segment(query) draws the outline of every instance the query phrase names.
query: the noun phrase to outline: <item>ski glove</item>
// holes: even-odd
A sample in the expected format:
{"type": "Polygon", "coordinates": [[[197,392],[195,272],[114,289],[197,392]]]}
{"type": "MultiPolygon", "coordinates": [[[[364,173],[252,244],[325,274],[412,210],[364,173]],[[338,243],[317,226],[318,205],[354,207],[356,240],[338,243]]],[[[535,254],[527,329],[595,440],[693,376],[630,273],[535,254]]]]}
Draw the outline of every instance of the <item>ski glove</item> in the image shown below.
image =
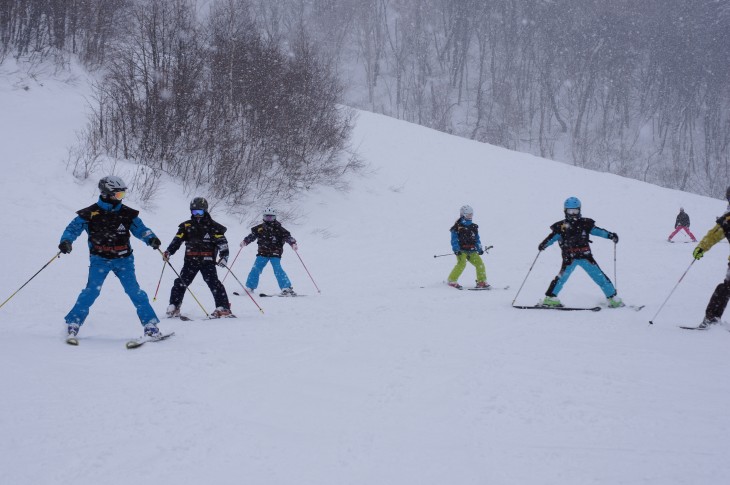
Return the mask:
{"type": "Polygon", "coordinates": [[[168,262],[171,255],[169,251],[165,251],[163,254],[163,260],[166,262],[168,262]]]}
{"type": "Polygon", "coordinates": [[[293,243],[292,242],[291,247],[294,251],[297,251],[298,248],[297,243],[293,243]]]}
{"type": "Polygon", "coordinates": [[[150,238],[149,245],[155,250],[159,249],[161,245],[161,241],[156,237],[150,238]]]}
{"type": "Polygon", "coordinates": [[[218,262],[217,264],[219,267],[226,268],[227,266],[227,258],[223,257],[221,257],[218,262]]]}
{"type": "Polygon", "coordinates": [[[480,246],[477,251],[477,252],[479,255],[483,255],[484,253],[484,251],[480,246]]]}
{"type": "Polygon", "coordinates": [[[454,254],[457,256],[459,256],[461,253],[461,251],[459,250],[455,251],[454,250],[454,254]]]}
{"type": "Polygon", "coordinates": [[[617,234],[615,233],[609,233],[609,239],[611,239],[614,243],[618,243],[619,242],[619,238],[617,234]]]}
{"type": "Polygon", "coordinates": [[[242,248],[245,247],[248,243],[244,240],[242,240],[240,244],[241,249],[242,248]]]}
{"type": "Polygon", "coordinates": [[[68,254],[71,253],[72,249],[72,244],[71,242],[67,240],[62,240],[58,247],[60,251],[64,254],[68,254]]]}
{"type": "Polygon", "coordinates": [[[546,249],[547,247],[547,245],[543,242],[539,244],[538,249],[540,251],[542,251],[546,249]]]}
{"type": "Polygon", "coordinates": [[[693,258],[694,256],[695,260],[698,260],[702,258],[704,254],[704,250],[700,247],[697,247],[693,252],[693,258]]]}

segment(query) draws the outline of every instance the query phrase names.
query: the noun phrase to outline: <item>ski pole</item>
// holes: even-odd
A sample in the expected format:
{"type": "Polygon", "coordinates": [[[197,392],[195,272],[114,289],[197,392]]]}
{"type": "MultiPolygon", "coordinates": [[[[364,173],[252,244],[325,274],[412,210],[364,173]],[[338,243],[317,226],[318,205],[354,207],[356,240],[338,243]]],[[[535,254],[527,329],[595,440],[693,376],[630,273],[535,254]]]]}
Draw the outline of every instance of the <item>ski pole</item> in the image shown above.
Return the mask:
{"type": "Polygon", "coordinates": [[[52,262],[61,255],[61,251],[60,251],[50,260],[37,272],[12,294],[0,305],[0,309],[11,299],[24,287],[44,269],[52,262]]]}
{"type": "MultiPolygon", "coordinates": [[[[196,297],[192,291],[189,286],[186,285],[186,288],[193,298],[203,311],[205,313],[206,317],[210,318],[210,316],[200,302],[196,297]]],[[[165,260],[165,261],[175,273],[178,278],[182,281],[182,279],[180,275],[177,270],[173,267],[169,260],[165,260]]],[[[162,255],[164,260],[164,254],[158,247],[158,251],[162,255]]]]}
{"type": "Polygon", "coordinates": [[[308,274],[314,285],[317,289],[318,293],[322,294],[321,293],[321,291],[314,280],[312,276],[308,270],[302,259],[299,255],[297,250],[294,250],[294,251],[297,255],[305,270],[308,274]]]}
{"type": "MultiPolygon", "coordinates": [[[[453,251],[452,253],[450,253],[439,255],[434,255],[433,257],[435,258],[454,255],[453,251]]],[[[485,253],[489,253],[487,252],[494,247],[491,245],[483,249],[484,254],[485,253]]]]}
{"type": "Polygon", "coordinates": [[[229,270],[229,272],[240,285],[241,285],[245,292],[258,308],[262,314],[265,314],[263,310],[248,291],[245,286],[235,275],[228,266],[224,266],[229,270]]]}
{"type": "Polygon", "coordinates": [[[653,318],[649,322],[649,324],[653,324],[653,321],[658,315],[670,298],[673,293],[676,289],[692,266],[697,260],[693,259],[687,269],[686,269],[665,300],[657,311],[653,318]]]}
{"type": "Polygon", "coordinates": [[[226,274],[222,280],[220,281],[224,282],[226,278],[231,271],[232,266],[234,265],[243,248],[244,247],[240,247],[239,250],[234,258],[233,262],[231,263],[230,267],[226,266],[226,267],[228,270],[226,274]]]}
{"type": "Polygon", "coordinates": [[[514,299],[513,298],[512,306],[514,306],[515,302],[518,297],[532,270],[539,256],[542,251],[538,251],[538,252],[532,264],[529,269],[527,274],[520,287],[514,299]]]}
{"type": "Polygon", "coordinates": [[[159,281],[153,298],[153,302],[155,302],[160,287],[161,281],[166,267],[166,263],[167,262],[163,261],[163,265],[159,281]]]}

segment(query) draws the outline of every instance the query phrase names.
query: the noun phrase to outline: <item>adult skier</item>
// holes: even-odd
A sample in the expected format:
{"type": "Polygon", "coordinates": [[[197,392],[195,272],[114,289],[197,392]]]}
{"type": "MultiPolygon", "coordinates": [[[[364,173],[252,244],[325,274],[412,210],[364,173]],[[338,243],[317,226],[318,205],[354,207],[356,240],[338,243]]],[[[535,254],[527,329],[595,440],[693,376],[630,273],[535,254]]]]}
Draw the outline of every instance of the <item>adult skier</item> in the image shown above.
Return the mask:
{"type": "Polygon", "coordinates": [[[158,249],[161,243],[154,233],[147,227],[138,216],[138,211],[122,204],[127,188],[122,179],[116,176],[106,176],[99,181],[100,197],[96,203],[77,212],[77,216],[68,225],[63,233],[58,247],[64,255],[72,252],[72,244],[85,230],[88,234],[88,245],[90,253],[90,261],[87,285],[81,292],[74,306],[65,317],[69,337],[75,337],[86,319],[91,306],[100,294],[101,288],[109,272],[113,272],[119,279],[126,293],[133,302],[146,336],[159,336],[158,326],[159,320],[149,302],[148,296],[140,287],[136,278],[133,251],[130,242],[130,233],[154,249],[158,249]]]}
{"type": "Polygon", "coordinates": [[[216,264],[225,268],[229,254],[229,248],[225,233],[227,228],[214,221],[209,213],[207,199],[200,197],[195,197],[190,204],[191,218],[179,224],[178,231],[169,245],[163,255],[166,261],[177,252],[184,241],[186,245],[184,263],[179,278],[175,279],[171,292],[169,303],[166,313],[168,317],[179,317],[181,305],[187,288],[199,272],[211,291],[215,301],[216,309],[209,315],[214,318],[233,317],[227,293],[217,274],[216,264]],[[220,253],[220,258],[216,263],[217,253],[220,253]]]}
{"type": "Polygon", "coordinates": [[[456,265],[452,270],[448,277],[447,284],[452,287],[462,290],[462,286],[458,282],[459,278],[466,266],[467,261],[475,267],[476,271],[476,288],[490,288],[486,281],[486,270],[481,256],[484,252],[481,243],[477,224],[473,223],[473,209],[470,205],[465,205],[460,208],[460,217],[450,229],[452,249],[457,259],[456,265]]]}
{"type": "Polygon", "coordinates": [[[281,291],[280,296],[297,296],[286,273],[281,266],[281,260],[284,243],[288,243],[295,252],[298,248],[296,241],[291,235],[289,231],[284,228],[277,219],[277,211],[273,208],[266,208],[263,212],[263,223],[253,227],[250,234],[243,239],[240,246],[244,247],[257,239],[258,251],[252,268],[246,282],[246,287],[252,292],[258,287],[260,275],[267,264],[270,262],[281,291]]]}
{"type": "MultiPolygon", "coordinates": [[[[698,328],[705,329],[711,325],[719,322],[727,306],[730,295],[730,264],[729,262],[724,281],[716,287],[711,297],[705,312],[705,316],[698,328]]],[[[726,193],[726,198],[729,204],[728,211],[716,220],[716,224],[702,239],[694,250],[693,255],[696,260],[701,259],[713,246],[724,238],[730,240],[730,187],[728,187],[726,193]]]]}
{"type": "Polygon", "coordinates": [[[616,294],[616,289],[609,279],[602,271],[592,256],[589,237],[592,235],[612,240],[614,243],[618,243],[618,235],[596,226],[594,220],[581,217],[581,201],[575,197],[570,197],[564,201],[565,219],[551,225],[551,233],[539,244],[538,248],[541,252],[554,243],[558,242],[562,251],[562,263],[561,270],[548,287],[542,305],[550,307],[563,307],[557,296],[570,276],[577,266],[581,266],[601,289],[608,300],[609,307],[619,307],[624,306],[623,302],[616,294]]]}
{"type": "Polygon", "coordinates": [[[668,242],[673,242],[672,239],[680,230],[684,230],[689,237],[690,237],[692,242],[697,242],[696,238],[689,229],[690,223],[690,219],[688,214],[684,210],[684,208],[680,207],[680,211],[676,218],[675,225],[675,230],[670,234],[668,238],[668,242]]]}

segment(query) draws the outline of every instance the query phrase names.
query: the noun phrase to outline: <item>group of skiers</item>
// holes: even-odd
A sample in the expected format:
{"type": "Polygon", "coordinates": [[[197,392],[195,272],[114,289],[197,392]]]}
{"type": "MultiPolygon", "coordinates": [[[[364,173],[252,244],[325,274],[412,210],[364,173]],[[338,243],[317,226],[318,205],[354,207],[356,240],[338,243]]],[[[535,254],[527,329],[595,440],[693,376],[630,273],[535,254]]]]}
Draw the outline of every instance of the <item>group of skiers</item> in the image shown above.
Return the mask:
{"type": "MultiPolygon", "coordinates": [[[[559,272],[549,285],[540,306],[551,308],[559,308],[563,306],[557,296],[577,266],[582,267],[591,278],[600,288],[606,297],[608,307],[615,308],[625,306],[611,281],[600,268],[592,255],[590,245],[590,236],[596,236],[611,240],[617,245],[619,238],[617,234],[598,227],[592,219],[583,217],[581,213],[581,201],[575,197],[568,197],[563,206],[565,218],[551,225],[551,232],[538,246],[538,251],[543,251],[556,242],[560,245],[562,256],[562,264],[559,272]]],[[[448,276],[447,285],[462,290],[458,280],[468,261],[476,268],[476,288],[481,289],[491,288],[486,279],[486,271],[481,256],[484,252],[479,235],[477,224],[472,221],[474,212],[471,206],[465,205],[460,208],[460,217],[450,229],[452,249],[457,258],[456,265],[448,276]]],[[[703,320],[697,328],[704,329],[719,322],[730,299],[730,261],[724,281],[716,287],[707,306],[703,320]]],[[[724,239],[730,240],[730,186],[726,191],[726,198],[728,202],[728,211],[716,220],[716,224],[699,243],[693,252],[693,256],[697,261],[718,242],[724,239]]],[[[694,243],[698,241],[689,230],[690,222],[688,214],[681,208],[675,222],[675,229],[668,239],[669,243],[680,230],[684,230],[694,243]]]]}
{"type": "MultiPolygon", "coordinates": [[[[139,219],[139,212],[123,204],[128,186],[118,176],[106,176],[99,181],[100,196],[96,203],[79,211],[63,232],[58,248],[63,255],[71,252],[73,243],[83,232],[87,232],[90,261],[87,285],[81,292],[74,306],[65,317],[68,337],[75,337],[88,316],[90,308],[99,295],[105,279],[110,271],[116,275],[135,307],[146,337],[154,338],[161,335],[158,326],[160,321],[150,304],[148,296],[140,287],[136,277],[133,252],[130,242],[130,234],[141,240],[155,250],[161,251],[162,241],[139,219]]],[[[211,318],[234,317],[227,293],[217,274],[216,265],[227,268],[229,250],[225,227],[212,219],[206,199],[197,196],[190,204],[191,218],[183,222],[162,256],[166,264],[185,242],[185,255],[183,267],[171,290],[167,317],[178,317],[185,292],[199,271],[214,296],[216,308],[211,314],[211,318]]],[[[271,262],[282,296],[296,296],[289,278],[280,265],[285,242],[297,251],[297,242],[277,219],[277,210],[268,207],[263,213],[263,222],[252,228],[250,233],[241,241],[241,248],[257,240],[259,249],[246,283],[246,290],[252,292],[257,288],[260,275],[267,264],[271,262]]]]}
{"type": "MultiPolygon", "coordinates": [[[[146,337],[161,336],[158,326],[160,322],[145,293],[140,287],[136,277],[130,234],[162,253],[165,264],[186,243],[184,265],[172,287],[166,316],[178,318],[185,291],[200,272],[215,300],[216,309],[210,316],[214,318],[234,317],[225,287],[218,278],[216,265],[228,269],[229,246],[225,235],[227,228],[212,219],[206,199],[197,196],[190,204],[191,218],[179,224],[177,232],[163,254],[160,249],[162,242],[139,218],[139,212],[123,204],[127,188],[122,179],[116,176],[106,176],[99,181],[100,196],[96,203],[79,211],[63,232],[58,248],[63,255],[71,252],[73,243],[84,231],[88,233],[90,260],[88,280],[72,308],[65,317],[68,336],[75,337],[84,323],[110,271],[116,275],[135,307],[146,337]]],[[[552,308],[563,307],[558,295],[575,269],[581,266],[606,296],[608,306],[613,308],[625,306],[613,284],[594,259],[590,247],[590,236],[597,236],[618,243],[619,235],[596,226],[594,220],[582,216],[580,199],[570,196],[563,204],[564,218],[550,226],[550,234],[537,246],[540,252],[557,242],[561,249],[562,264],[559,272],[549,285],[540,306],[552,308]]],[[[262,271],[270,262],[283,296],[297,296],[281,263],[284,243],[289,244],[295,252],[298,245],[290,233],[278,222],[276,209],[268,208],[263,211],[263,222],[255,226],[240,243],[241,249],[254,241],[258,241],[258,251],[246,282],[246,290],[252,292],[257,288],[262,271]]],[[[482,256],[484,252],[472,206],[465,205],[460,208],[460,217],[450,229],[452,248],[457,260],[446,282],[450,286],[462,290],[458,280],[468,262],[476,268],[476,289],[490,289],[482,256]]],[[[705,328],[719,321],[730,299],[730,261],[725,280],[716,287],[699,328],[705,328]]],[[[693,251],[693,257],[698,261],[715,244],[724,238],[730,240],[730,210],[721,217],[693,251]]],[[[692,240],[697,241],[689,229],[689,216],[681,208],[669,241],[681,230],[685,230],[692,240]]],[[[730,205],[730,186],[725,195],[730,205]]]]}

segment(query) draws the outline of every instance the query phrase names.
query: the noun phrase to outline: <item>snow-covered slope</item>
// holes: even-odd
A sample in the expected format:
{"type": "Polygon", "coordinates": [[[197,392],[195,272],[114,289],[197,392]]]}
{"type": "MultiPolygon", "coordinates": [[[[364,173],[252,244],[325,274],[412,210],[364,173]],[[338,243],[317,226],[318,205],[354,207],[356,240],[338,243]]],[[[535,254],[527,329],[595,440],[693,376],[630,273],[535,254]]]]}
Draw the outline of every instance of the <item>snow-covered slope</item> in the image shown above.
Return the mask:
{"type": "MultiPolygon", "coordinates": [[[[648,323],[690,263],[693,245],[666,243],[680,204],[691,215],[695,234],[700,238],[724,209],[722,202],[560,164],[455,137],[363,111],[352,141],[373,170],[345,193],[323,188],[307,195],[296,208],[302,217],[284,223],[299,241],[299,253],[322,291],[319,295],[296,255],[288,249],[282,261],[302,299],[260,299],[263,316],[247,297],[231,296],[238,319],[208,322],[189,295],[183,307],[197,322],[162,321],[161,328],[177,332],[173,339],[129,352],[123,342],[141,332],[132,306],[114,276],[108,279],[74,348],[63,344],[64,317],[85,282],[89,255],[80,239],[72,254],[55,260],[0,310],[3,337],[0,341],[0,483],[15,484],[460,484],[718,484],[727,481],[730,389],[726,373],[730,334],[720,327],[704,334],[679,330],[677,324],[698,324],[713,288],[725,275],[728,245],[720,244],[690,270],[652,327],[648,323]],[[582,198],[584,214],[620,236],[614,268],[614,244],[595,238],[595,256],[626,302],[647,305],[640,313],[625,309],[578,313],[515,310],[510,305],[553,222],[562,218],[562,202],[568,195],[582,198]],[[459,292],[443,285],[455,258],[432,256],[450,252],[449,228],[466,202],[474,207],[483,242],[495,247],[485,258],[490,283],[511,286],[508,291],[459,292]]],[[[76,211],[96,200],[95,179],[78,184],[65,168],[66,149],[85,120],[84,83],[74,86],[49,80],[21,90],[17,73],[5,67],[0,80],[0,143],[3,272],[0,299],[8,297],[56,253],[59,236],[76,211]]],[[[187,212],[188,196],[168,180],[151,208],[141,211],[142,218],[167,244],[187,212]]],[[[539,256],[517,302],[536,303],[560,267],[559,250],[554,246],[539,256]]],[[[604,300],[598,288],[578,269],[560,296],[569,305],[596,305],[604,300]]],[[[162,269],[159,254],[135,241],[139,282],[152,296],[162,269]]],[[[212,214],[225,225],[234,248],[249,230],[219,209],[212,214]]],[[[256,250],[247,246],[233,268],[243,282],[256,250]]],[[[166,270],[155,308],[163,315],[174,275],[166,270]]],[[[191,287],[209,312],[214,305],[208,289],[199,278],[191,287]]],[[[278,289],[268,267],[259,289],[270,293],[278,289]]],[[[470,285],[475,274],[469,265],[460,281],[470,285]]],[[[228,293],[241,288],[228,277],[228,293]]],[[[140,208],[132,193],[126,203],[140,208]]]]}

